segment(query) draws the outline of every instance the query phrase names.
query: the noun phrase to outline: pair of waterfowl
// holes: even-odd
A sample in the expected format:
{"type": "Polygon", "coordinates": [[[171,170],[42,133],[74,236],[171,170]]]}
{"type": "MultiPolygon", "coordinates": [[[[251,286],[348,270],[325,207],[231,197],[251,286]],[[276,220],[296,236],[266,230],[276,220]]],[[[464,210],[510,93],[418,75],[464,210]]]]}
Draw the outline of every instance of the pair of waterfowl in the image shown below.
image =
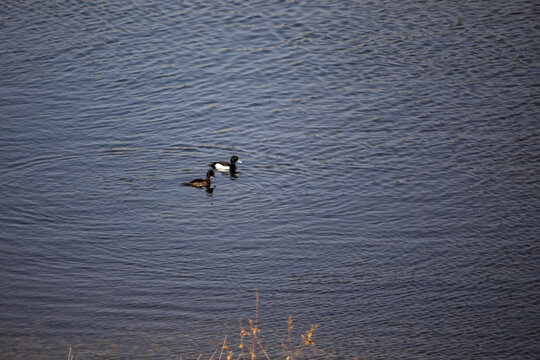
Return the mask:
{"type": "MultiPolygon", "coordinates": [[[[235,155],[231,157],[230,162],[225,161],[213,162],[208,165],[216,170],[226,172],[230,172],[230,174],[234,174],[237,168],[235,163],[243,163],[237,159],[239,158],[235,155]]],[[[183,185],[189,186],[193,186],[198,188],[202,188],[204,187],[209,188],[211,184],[210,176],[214,176],[214,170],[208,170],[207,174],[205,179],[198,178],[188,182],[184,182],[183,185]]]]}

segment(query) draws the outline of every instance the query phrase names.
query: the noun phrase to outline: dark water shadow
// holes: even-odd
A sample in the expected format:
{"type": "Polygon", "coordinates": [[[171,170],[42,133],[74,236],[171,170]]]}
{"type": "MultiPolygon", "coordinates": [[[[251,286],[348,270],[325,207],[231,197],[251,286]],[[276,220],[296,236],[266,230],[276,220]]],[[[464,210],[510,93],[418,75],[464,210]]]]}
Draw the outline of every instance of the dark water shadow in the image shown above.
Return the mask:
{"type": "Polygon", "coordinates": [[[205,192],[211,195],[216,187],[217,186],[210,186],[212,185],[204,186],[198,186],[185,182],[180,185],[185,186],[196,188],[199,189],[205,189],[205,192]]]}
{"type": "Polygon", "coordinates": [[[228,177],[232,180],[234,180],[238,179],[240,172],[238,171],[232,171],[228,172],[219,172],[219,174],[223,177],[228,177]]]}

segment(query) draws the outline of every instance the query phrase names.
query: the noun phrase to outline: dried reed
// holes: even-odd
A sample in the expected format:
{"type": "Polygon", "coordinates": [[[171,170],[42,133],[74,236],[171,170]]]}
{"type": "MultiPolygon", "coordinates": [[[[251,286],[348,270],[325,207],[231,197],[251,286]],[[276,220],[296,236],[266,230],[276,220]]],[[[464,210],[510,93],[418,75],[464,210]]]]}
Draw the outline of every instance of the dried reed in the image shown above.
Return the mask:
{"type": "MultiPolygon", "coordinates": [[[[236,360],[247,360],[245,359],[255,360],[259,355],[260,351],[267,360],[271,360],[270,356],[263,345],[261,333],[258,325],[259,313],[259,298],[258,291],[256,291],[256,303],[255,320],[249,319],[249,330],[247,330],[240,324],[240,342],[238,346],[239,352],[236,360]],[[250,348],[246,352],[246,345],[250,348]]],[[[282,353],[285,360],[298,360],[307,346],[315,347],[314,337],[315,331],[318,327],[318,324],[312,325],[310,329],[300,335],[301,339],[299,343],[295,346],[292,345],[293,341],[293,320],[292,315],[289,315],[288,322],[287,344],[282,340],[282,353]]],[[[233,360],[235,355],[234,351],[230,347],[227,342],[227,335],[225,337],[217,360],[222,360],[224,355],[226,355],[226,360],[233,360]]],[[[68,360],[74,360],[74,356],[71,346],[69,348],[68,360]]],[[[214,356],[218,352],[217,348],[208,360],[215,360],[214,356]]],[[[201,360],[202,354],[200,354],[197,360],[201,360]]]]}

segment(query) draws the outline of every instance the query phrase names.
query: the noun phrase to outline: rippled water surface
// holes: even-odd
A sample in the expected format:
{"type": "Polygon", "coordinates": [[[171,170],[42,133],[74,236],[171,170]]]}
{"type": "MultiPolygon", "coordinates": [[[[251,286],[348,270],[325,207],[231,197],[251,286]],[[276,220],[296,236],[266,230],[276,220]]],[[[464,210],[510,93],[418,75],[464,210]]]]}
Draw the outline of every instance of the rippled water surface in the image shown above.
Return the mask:
{"type": "Polygon", "coordinates": [[[355,359],[390,359],[537,358],[539,352],[540,227],[539,162],[540,9],[534,1],[334,1],[10,1],[0,1],[0,341],[1,359],[59,359],[67,357],[69,345],[79,359],[183,359],[209,358],[227,334],[237,355],[240,328],[255,316],[255,289],[260,295],[259,326],[270,354],[280,353],[289,314],[293,314],[295,337],[316,323],[316,354],[307,349],[306,358],[355,359]],[[219,172],[212,180],[213,192],[182,186],[181,182],[204,176],[211,161],[228,160],[234,154],[243,160],[235,177],[219,172]]]}

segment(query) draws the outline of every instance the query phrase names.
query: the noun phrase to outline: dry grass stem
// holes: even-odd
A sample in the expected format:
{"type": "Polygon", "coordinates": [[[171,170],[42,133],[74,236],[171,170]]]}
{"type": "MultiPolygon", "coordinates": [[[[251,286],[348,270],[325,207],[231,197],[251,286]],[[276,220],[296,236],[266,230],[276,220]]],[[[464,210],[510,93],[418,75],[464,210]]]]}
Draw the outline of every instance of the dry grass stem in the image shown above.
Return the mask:
{"type": "Polygon", "coordinates": [[[226,346],[227,336],[225,336],[223,344],[220,352],[219,359],[220,360],[222,359],[223,350],[227,348],[226,346]]]}
{"type": "MultiPolygon", "coordinates": [[[[249,330],[246,330],[242,325],[241,319],[239,322],[240,330],[240,340],[238,348],[240,350],[236,360],[245,360],[248,353],[251,360],[257,360],[259,350],[267,360],[271,360],[270,356],[263,345],[261,333],[258,325],[259,313],[259,298],[258,291],[256,291],[256,303],[255,320],[249,319],[249,330]],[[251,339],[246,339],[247,336],[251,339]]],[[[292,346],[293,340],[293,317],[289,314],[288,321],[288,325],[287,338],[282,340],[281,344],[282,348],[282,354],[285,360],[298,360],[306,347],[315,347],[314,335],[318,325],[312,325],[310,329],[300,335],[301,339],[296,347],[292,346]]],[[[208,360],[222,360],[225,354],[227,360],[234,360],[234,353],[227,341],[228,337],[225,335],[218,359],[214,359],[218,349],[216,349],[208,360]]],[[[70,345],[67,360],[74,360],[74,354],[70,345]]],[[[203,354],[200,354],[196,360],[200,360],[203,354]]],[[[313,349],[316,355],[317,350],[313,349]]]]}

